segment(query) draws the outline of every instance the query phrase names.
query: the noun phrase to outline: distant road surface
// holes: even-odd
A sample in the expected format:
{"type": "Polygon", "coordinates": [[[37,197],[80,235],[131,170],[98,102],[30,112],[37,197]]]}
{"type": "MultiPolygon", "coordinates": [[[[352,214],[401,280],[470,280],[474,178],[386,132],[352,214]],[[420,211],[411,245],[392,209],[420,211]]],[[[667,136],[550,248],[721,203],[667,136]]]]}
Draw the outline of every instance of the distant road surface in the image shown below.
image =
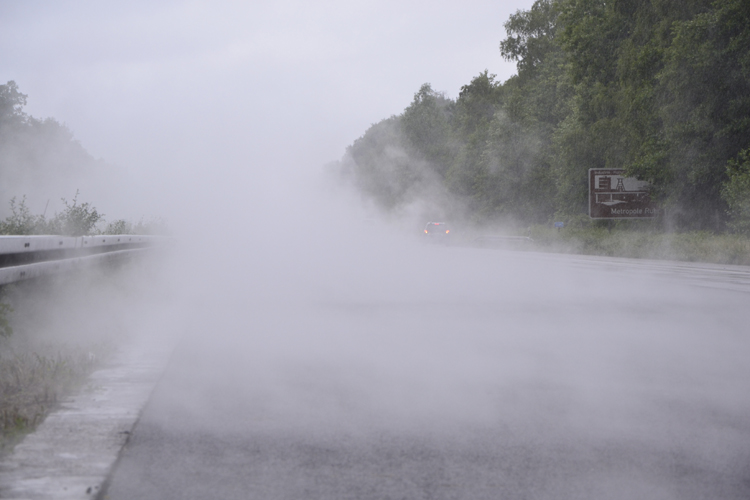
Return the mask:
{"type": "Polygon", "coordinates": [[[112,500],[153,499],[564,499],[750,499],[750,269],[721,266],[680,264],[458,248],[406,248],[349,253],[344,257],[318,255],[286,267],[283,255],[270,265],[252,264],[195,288],[184,319],[187,332],[124,451],[105,497],[112,500]]]}

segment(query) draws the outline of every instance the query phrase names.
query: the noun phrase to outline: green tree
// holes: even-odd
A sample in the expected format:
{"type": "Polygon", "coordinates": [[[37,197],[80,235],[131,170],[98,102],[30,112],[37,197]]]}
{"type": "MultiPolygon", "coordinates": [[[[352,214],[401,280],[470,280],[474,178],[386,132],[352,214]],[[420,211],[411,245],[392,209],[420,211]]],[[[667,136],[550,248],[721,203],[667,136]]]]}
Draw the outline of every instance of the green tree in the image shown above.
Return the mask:
{"type": "Polygon", "coordinates": [[[38,119],[27,115],[23,110],[28,97],[20,92],[15,82],[10,81],[4,85],[0,85],[0,181],[0,198],[9,198],[19,192],[33,192],[35,196],[47,198],[57,195],[62,186],[74,187],[77,179],[81,179],[102,168],[104,162],[95,160],[74,137],[70,129],[52,118],[38,119]]]}
{"type": "Polygon", "coordinates": [[[404,112],[401,119],[404,136],[414,152],[418,154],[427,162],[429,167],[442,177],[446,175],[454,156],[455,146],[451,132],[451,123],[453,116],[453,107],[454,103],[443,94],[434,91],[429,83],[424,83],[414,96],[414,100],[404,112]]]}
{"type": "Polygon", "coordinates": [[[563,214],[573,216],[585,212],[587,205],[587,171],[592,168],[624,168],[627,164],[631,137],[620,112],[621,93],[618,61],[621,47],[632,31],[635,21],[628,2],[610,2],[603,0],[562,0],[556,4],[559,14],[558,19],[559,43],[566,56],[565,68],[572,90],[569,111],[553,132],[555,168],[558,185],[557,206],[563,214]]]}
{"type": "Polygon", "coordinates": [[[500,44],[501,55],[507,60],[516,60],[519,75],[527,75],[544,63],[550,52],[558,50],[556,36],[558,30],[557,19],[559,13],[557,2],[550,0],[536,0],[529,11],[518,11],[509,18],[504,25],[508,36],[500,44]]]}
{"type": "Polygon", "coordinates": [[[686,20],[675,23],[673,27],[674,39],[666,54],[666,63],[660,77],[665,104],[661,110],[668,142],[670,159],[666,173],[672,200],[681,215],[681,224],[715,229],[720,228],[727,212],[720,190],[727,179],[726,163],[750,145],[750,4],[744,0],[718,0],[707,5],[705,10],[686,20]]]}
{"type": "Polygon", "coordinates": [[[356,187],[384,208],[391,209],[404,203],[422,179],[423,173],[410,157],[403,135],[401,118],[394,116],[373,125],[347,149],[347,154],[342,161],[344,174],[348,176],[356,187]]]}
{"type": "Polygon", "coordinates": [[[495,79],[495,75],[490,75],[486,69],[468,84],[463,86],[456,102],[452,131],[457,148],[457,152],[446,175],[446,182],[452,192],[467,199],[475,205],[480,202],[482,196],[477,196],[487,175],[486,167],[481,160],[490,134],[490,126],[502,104],[502,87],[495,79]]]}
{"type": "Polygon", "coordinates": [[[27,104],[27,95],[21,93],[18,89],[17,84],[13,81],[9,81],[4,85],[0,85],[0,127],[6,126],[11,122],[25,121],[27,117],[23,111],[23,107],[27,104]]]}
{"type": "Polygon", "coordinates": [[[530,222],[545,222],[554,211],[558,180],[553,168],[556,155],[553,149],[554,132],[569,114],[573,90],[568,72],[567,57],[560,45],[560,11],[558,2],[547,0],[537,0],[528,12],[518,11],[505,24],[508,37],[500,43],[501,54],[505,59],[517,62],[518,73],[503,84],[503,104],[501,112],[497,114],[491,128],[491,134],[483,157],[492,176],[494,186],[487,194],[494,193],[494,210],[506,214],[511,214],[518,220],[530,222]]]}
{"type": "Polygon", "coordinates": [[[736,158],[729,161],[727,168],[727,175],[728,179],[723,187],[721,194],[728,207],[728,214],[730,218],[729,226],[735,231],[741,233],[750,234],[750,149],[744,149],[736,158]]]}
{"type": "Polygon", "coordinates": [[[436,179],[443,179],[451,194],[463,200],[475,221],[509,216],[526,221],[544,221],[554,214],[576,216],[586,213],[589,168],[623,168],[629,174],[654,183],[653,194],[669,207],[670,219],[677,227],[720,230],[728,219],[736,230],[744,219],[744,153],[750,146],[750,2],[740,0],[536,0],[529,10],[515,12],[504,25],[508,36],[499,43],[502,57],[517,62],[518,73],[500,85],[486,70],[463,87],[455,103],[423,84],[404,113],[372,128],[348,150],[360,187],[382,200],[384,206],[397,206],[436,179]]]}

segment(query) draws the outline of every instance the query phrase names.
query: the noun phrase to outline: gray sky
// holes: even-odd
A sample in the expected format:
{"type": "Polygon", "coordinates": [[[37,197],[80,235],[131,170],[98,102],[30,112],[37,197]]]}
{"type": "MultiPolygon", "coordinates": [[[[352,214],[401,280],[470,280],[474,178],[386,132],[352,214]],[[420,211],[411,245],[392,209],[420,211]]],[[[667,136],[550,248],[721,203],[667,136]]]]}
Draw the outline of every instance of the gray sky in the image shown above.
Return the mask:
{"type": "Polygon", "coordinates": [[[503,24],[515,10],[529,8],[532,2],[475,0],[461,2],[373,1],[330,0],[324,1],[133,1],[129,2],[0,0],[0,81],[14,80],[29,97],[27,112],[37,117],[53,117],[69,126],[90,153],[119,166],[139,189],[140,202],[147,205],[168,191],[194,193],[217,188],[235,189],[244,182],[257,181],[259,171],[282,179],[340,158],[345,148],[371,124],[403,110],[424,81],[454,97],[470,79],[486,68],[504,81],[515,72],[515,65],[502,60],[497,46],[505,34],[503,24]]]}

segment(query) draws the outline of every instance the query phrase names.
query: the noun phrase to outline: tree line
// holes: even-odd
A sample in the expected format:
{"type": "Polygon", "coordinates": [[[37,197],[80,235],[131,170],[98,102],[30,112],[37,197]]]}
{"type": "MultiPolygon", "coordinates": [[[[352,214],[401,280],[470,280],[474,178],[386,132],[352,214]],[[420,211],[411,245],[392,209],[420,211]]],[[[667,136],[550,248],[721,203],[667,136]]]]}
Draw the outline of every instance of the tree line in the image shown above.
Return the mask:
{"type": "Polygon", "coordinates": [[[62,197],[63,210],[48,216],[46,212],[39,214],[33,214],[27,203],[26,192],[30,190],[34,194],[56,192],[63,186],[92,175],[97,169],[105,168],[106,164],[101,160],[94,159],[75,138],[71,130],[53,118],[37,119],[24,112],[28,96],[22,93],[14,81],[10,81],[0,87],[0,201],[8,203],[9,210],[0,210],[8,215],[0,223],[0,235],[53,234],[75,236],[98,234],[143,234],[162,233],[167,229],[160,219],[142,220],[136,223],[120,219],[100,227],[105,222],[104,215],[89,203],[78,201],[79,194],[77,190],[71,202],[62,197]],[[19,200],[17,190],[23,191],[19,200]]]}
{"type": "Polygon", "coordinates": [[[750,2],[742,0],[537,0],[529,10],[515,12],[504,25],[508,36],[499,43],[502,57],[517,63],[517,74],[502,83],[486,70],[464,85],[455,100],[424,83],[404,112],[373,125],[349,147],[336,170],[382,209],[397,211],[416,203],[446,214],[478,223],[505,220],[537,225],[556,220],[584,220],[587,214],[588,174],[589,168],[623,168],[627,175],[651,182],[652,196],[666,209],[661,220],[670,229],[750,232],[750,2]]]}

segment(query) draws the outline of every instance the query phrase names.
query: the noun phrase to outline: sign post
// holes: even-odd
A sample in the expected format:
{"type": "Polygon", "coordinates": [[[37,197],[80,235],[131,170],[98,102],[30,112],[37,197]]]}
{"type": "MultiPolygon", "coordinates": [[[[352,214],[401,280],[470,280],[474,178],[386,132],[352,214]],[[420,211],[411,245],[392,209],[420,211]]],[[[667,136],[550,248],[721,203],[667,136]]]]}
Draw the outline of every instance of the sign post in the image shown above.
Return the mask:
{"type": "Polygon", "coordinates": [[[589,169],[589,216],[593,219],[644,219],[657,217],[660,211],[659,207],[650,198],[650,183],[630,177],[624,177],[624,169],[589,169]]]}

